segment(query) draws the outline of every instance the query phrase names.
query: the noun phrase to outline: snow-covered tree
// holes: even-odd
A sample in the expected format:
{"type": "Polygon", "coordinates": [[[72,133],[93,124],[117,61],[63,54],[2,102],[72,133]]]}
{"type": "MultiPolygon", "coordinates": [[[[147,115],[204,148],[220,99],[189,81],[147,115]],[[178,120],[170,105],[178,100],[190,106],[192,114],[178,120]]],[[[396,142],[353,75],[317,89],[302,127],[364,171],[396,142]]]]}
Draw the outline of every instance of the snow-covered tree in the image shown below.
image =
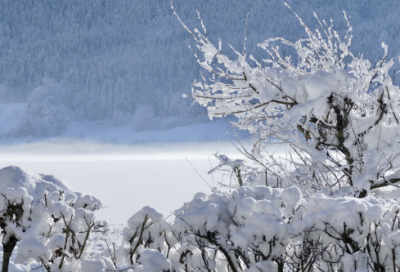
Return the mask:
{"type": "Polygon", "coordinates": [[[398,182],[397,171],[398,167],[400,115],[399,87],[393,84],[394,72],[390,70],[394,63],[393,59],[387,60],[387,46],[382,42],[383,58],[373,65],[361,55],[354,55],[350,50],[352,35],[352,29],[345,13],[348,29],[343,38],[333,28],[333,23],[328,24],[316,17],[320,27],[313,31],[298,17],[307,34],[307,38],[293,42],[280,38],[270,38],[258,45],[267,52],[264,60],[258,60],[246,51],[245,43],[242,53],[232,48],[237,57],[233,60],[221,51],[221,40],[217,46],[209,41],[203,24],[203,31],[186,29],[193,37],[197,47],[193,51],[204,72],[201,82],[193,83],[192,95],[195,101],[206,107],[210,118],[234,115],[239,119],[234,124],[237,128],[247,130],[255,135],[254,149],[250,152],[245,152],[248,158],[260,165],[273,177],[282,179],[285,186],[297,185],[306,194],[324,190],[332,192],[338,189],[347,189],[346,194],[353,194],[360,197],[365,197],[371,189],[398,182]],[[283,144],[291,151],[283,161],[268,153],[268,147],[272,144],[283,144]],[[285,54],[285,52],[294,52],[295,58],[285,54]]]}

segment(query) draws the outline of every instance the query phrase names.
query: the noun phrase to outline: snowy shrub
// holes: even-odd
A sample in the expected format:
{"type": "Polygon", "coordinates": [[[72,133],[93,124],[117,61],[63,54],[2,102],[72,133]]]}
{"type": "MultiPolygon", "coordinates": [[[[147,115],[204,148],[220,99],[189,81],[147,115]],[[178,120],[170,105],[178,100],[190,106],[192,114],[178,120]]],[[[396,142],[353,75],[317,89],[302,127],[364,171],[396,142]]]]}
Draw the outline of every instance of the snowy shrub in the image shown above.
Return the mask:
{"type": "Polygon", "coordinates": [[[21,263],[34,261],[43,266],[46,271],[75,271],[81,260],[87,258],[92,244],[89,239],[91,234],[97,232],[106,233],[108,229],[108,222],[96,220],[95,211],[103,207],[97,198],[79,193],[72,192],[65,184],[51,176],[29,174],[17,167],[11,167],[0,169],[0,193],[1,197],[0,204],[0,226],[3,236],[3,266],[2,271],[7,271],[10,257],[15,246],[19,241],[18,252],[15,261],[21,263]]]}
{"type": "Polygon", "coordinates": [[[128,263],[135,264],[138,257],[138,250],[140,245],[146,243],[150,246],[155,242],[157,243],[152,247],[157,248],[161,246],[157,242],[151,239],[157,238],[161,235],[158,234],[160,221],[163,219],[163,215],[159,213],[153,209],[149,207],[144,207],[143,209],[131,217],[128,221],[128,226],[124,229],[123,234],[123,243],[122,249],[126,249],[126,251],[121,250],[122,256],[126,258],[128,263]],[[127,254],[122,254],[125,252],[127,254]]]}
{"type": "Polygon", "coordinates": [[[241,272],[264,271],[340,271],[344,272],[357,271],[398,271],[399,267],[398,261],[400,252],[400,207],[397,201],[380,199],[370,196],[364,198],[344,197],[333,198],[322,195],[316,195],[306,199],[296,186],[284,189],[261,186],[249,187],[243,186],[228,192],[221,192],[209,194],[199,193],[189,202],[174,212],[175,218],[173,222],[166,221],[161,214],[149,207],[145,207],[128,220],[128,225],[123,232],[122,245],[117,249],[105,251],[102,258],[85,263],[85,266],[102,267],[108,271],[167,271],[172,272],[195,271],[241,272]]]}
{"type": "Polygon", "coordinates": [[[28,107],[24,115],[17,126],[7,133],[7,137],[45,137],[58,136],[65,132],[70,121],[67,115],[67,109],[62,103],[62,98],[65,91],[61,85],[47,78],[40,87],[35,88],[29,96],[27,100],[28,107]]]}
{"type": "Polygon", "coordinates": [[[261,261],[273,261],[283,267],[284,261],[283,256],[287,242],[288,228],[292,220],[294,212],[301,200],[301,192],[295,187],[284,189],[273,189],[269,187],[261,186],[256,188],[241,187],[231,193],[212,194],[208,196],[200,193],[195,196],[194,200],[175,212],[176,218],[173,227],[175,236],[179,237],[181,254],[184,254],[185,265],[192,269],[225,271],[225,267],[229,267],[229,271],[242,271],[261,261]]]}
{"type": "MultiPolygon", "coordinates": [[[[302,201],[301,192],[295,187],[284,189],[274,189],[263,185],[255,188],[241,187],[231,193],[216,193],[209,195],[198,193],[191,202],[187,203],[181,208],[175,211],[175,220],[171,223],[165,221],[163,215],[149,207],[145,207],[128,220],[128,226],[123,230],[122,244],[116,251],[110,250],[104,256],[108,258],[110,263],[114,263],[113,271],[119,271],[131,268],[135,271],[242,271],[256,264],[276,269],[284,266],[284,255],[286,246],[289,241],[288,236],[289,228],[294,217],[294,213],[302,201]]],[[[101,265],[101,260],[96,263],[88,263],[84,265],[101,265]]]]}

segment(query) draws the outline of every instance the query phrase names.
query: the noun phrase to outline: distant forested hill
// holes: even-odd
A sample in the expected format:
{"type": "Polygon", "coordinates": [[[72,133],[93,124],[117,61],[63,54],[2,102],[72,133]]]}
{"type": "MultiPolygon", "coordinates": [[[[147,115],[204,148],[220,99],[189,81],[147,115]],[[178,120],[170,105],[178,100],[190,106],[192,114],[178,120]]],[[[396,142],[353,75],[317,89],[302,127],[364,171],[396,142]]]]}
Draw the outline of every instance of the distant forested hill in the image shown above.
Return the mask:
{"type": "MultiPolygon", "coordinates": [[[[27,115],[25,121],[37,114],[38,122],[42,119],[46,122],[44,109],[55,103],[58,115],[66,115],[60,119],[71,118],[117,125],[129,122],[135,113],[150,111],[152,118],[160,118],[186,116],[170,125],[201,121],[197,112],[190,107],[191,101],[182,99],[182,93],[190,93],[190,84],[199,77],[198,66],[191,51],[187,48],[187,42],[191,42],[191,37],[178,22],[171,9],[169,0],[65,0],[61,1],[45,0],[1,0],[0,5],[0,102],[27,101],[31,104],[46,102],[36,110],[27,115]]],[[[200,27],[196,11],[200,12],[206,26],[209,39],[216,41],[221,38],[225,50],[230,51],[228,44],[241,51],[243,47],[243,36],[246,18],[248,11],[247,49],[261,60],[265,53],[255,45],[270,37],[279,36],[292,40],[306,36],[303,29],[291,11],[279,0],[174,0],[174,6],[184,22],[191,28],[200,27]]],[[[400,50],[400,33],[399,6],[396,0],[379,1],[375,0],[321,0],[299,1],[287,1],[312,29],[318,26],[312,12],[316,12],[321,20],[333,18],[336,28],[343,31],[346,25],[342,11],[346,10],[354,29],[353,52],[362,53],[373,61],[382,51],[380,44],[384,40],[389,46],[390,56],[396,56],[400,50]]],[[[58,130],[46,134],[60,134],[64,129],[58,130]]],[[[29,129],[22,134],[29,134],[29,129]]]]}

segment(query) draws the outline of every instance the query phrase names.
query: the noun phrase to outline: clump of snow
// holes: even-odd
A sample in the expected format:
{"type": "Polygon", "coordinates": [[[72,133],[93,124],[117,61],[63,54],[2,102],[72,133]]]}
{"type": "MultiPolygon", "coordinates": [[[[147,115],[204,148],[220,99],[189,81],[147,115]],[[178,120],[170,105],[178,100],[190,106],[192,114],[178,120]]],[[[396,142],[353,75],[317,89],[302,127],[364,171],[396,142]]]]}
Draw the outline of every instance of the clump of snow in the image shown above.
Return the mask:
{"type": "Polygon", "coordinates": [[[19,241],[15,262],[23,264],[29,262],[35,262],[49,271],[57,267],[64,271],[73,271],[80,260],[87,258],[92,244],[90,240],[91,234],[96,233],[106,234],[108,230],[108,222],[96,220],[95,211],[102,208],[102,202],[94,197],[80,193],[76,193],[71,190],[60,180],[53,176],[29,173],[15,166],[0,169],[0,177],[3,181],[0,185],[0,218],[3,237],[3,246],[7,246],[14,240],[19,241]]]}
{"type": "Polygon", "coordinates": [[[98,260],[96,260],[86,259],[82,261],[81,266],[81,271],[84,272],[105,272],[107,267],[106,266],[105,261],[100,259],[98,260]]]}
{"type": "Polygon", "coordinates": [[[136,267],[135,266],[134,272],[156,272],[169,270],[171,266],[171,262],[167,259],[166,259],[165,255],[154,249],[145,249],[147,250],[143,250],[140,254],[140,262],[141,264],[136,267]]]}

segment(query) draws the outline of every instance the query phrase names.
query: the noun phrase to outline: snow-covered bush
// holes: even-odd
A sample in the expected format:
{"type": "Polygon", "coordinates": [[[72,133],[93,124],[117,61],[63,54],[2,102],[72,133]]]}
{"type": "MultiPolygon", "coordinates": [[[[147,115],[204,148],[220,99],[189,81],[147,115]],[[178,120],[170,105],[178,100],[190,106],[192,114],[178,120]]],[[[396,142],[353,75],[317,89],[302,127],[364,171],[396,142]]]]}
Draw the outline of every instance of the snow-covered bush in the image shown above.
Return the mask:
{"type": "Polygon", "coordinates": [[[165,220],[162,214],[149,207],[145,207],[134,215],[128,221],[128,226],[124,229],[121,246],[117,249],[109,249],[102,255],[107,261],[101,258],[86,263],[81,267],[100,267],[104,269],[116,271],[126,270],[130,268],[134,271],[177,271],[242,271],[256,264],[277,269],[285,265],[285,248],[290,241],[287,237],[290,231],[289,227],[293,221],[295,212],[303,201],[301,193],[298,188],[276,189],[264,186],[254,187],[241,187],[230,193],[216,193],[209,195],[198,193],[193,200],[174,212],[175,220],[171,223],[165,220]]]}
{"type": "MultiPolygon", "coordinates": [[[[128,220],[127,224],[122,233],[122,240],[121,245],[117,248],[107,245],[107,249],[96,262],[99,267],[104,262],[103,268],[109,271],[133,271],[137,272],[144,271],[152,272],[171,271],[175,271],[172,267],[173,260],[169,260],[170,252],[178,241],[172,236],[171,225],[165,219],[163,215],[150,207],[146,206],[136,213],[128,220]]],[[[93,271],[91,270],[86,270],[82,269],[82,271],[93,271]]]]}
{"type": "Polygon", "coordinates": [[[294,213],[301,201],[301,192],[295,187],[284,189],[274,189],[265,186],[253,187],[241,187],[231,193],[224,193],[208,195],[199,193],[195,196],[194,200],[175,212],[176,217],[173,227],[175,236],[179,237],[181,254],[184,254],[185,270],[198,269],[205,271],[226,271],[226,266],[231,271],[242,271],[261,261],[274,261],[278,267],[283,267],[285,247],[288,241],[288,229],[294,213]]]}
{"type": "Polygon", "coordinates": [[[189,202],[174,212],[175,218],[173,222],[166,221],[161,214],[149,207],[145,207],[128,220],[128,225],[123,232],[122,245],[117,249],[110,249],[100,258],[86,262],[82,267],[97,267],[98,271],[163,271],[176,272],[191,271],[246,272],[261,271],[265,272],[282,271],[399,271],[400,237],[400,208],[398,201],[390,199],[380,199],[370,196],[364,198],[346,197],[331,198],[321,194],[305,199],[297,186],[285,189],[262,186],[249,187],[243,186],[228,192],[221,192],[209,194],[199,193],[189,202]]]}
{"type": "Polygon", "coordinates": [[[341,271],[345,272],[356,271],[399,271],[400,235],[399,206],[397,201],[380,199],[370,196],[364,198],[344,197],[335,198],[318,195],[305,199],[297,187],[291,187],[286,189],[258,186],[254,187],[240,187],[230,193],[207,194],[199,194],[190,202],[175,212],[176,218],[171,228],[179,241],[174,248],[180,255],[183,271],[341,271]]]}
{"type": "Polygon", "coordinates": [[[3,237],[3,264],[2,271],[8,271],[9,259],[18,241],[19,242],[18,251],[15,262],[25,263],[31,261],[35,261],[44,267],[46,271],[75,271],[81,260],[85,259],[90,251],[91,243],[89,239],[91,234],[97,232],[106,233],[108,229],[108,222],[96,220],[94,212],[102,207],[101,203],[96,197],[73,192],[62,182],[51,176],[30,174],[17,167],[10,166],[0,170],[0,193],[1,197],[0,204],[0,226],[3,237]]]}

